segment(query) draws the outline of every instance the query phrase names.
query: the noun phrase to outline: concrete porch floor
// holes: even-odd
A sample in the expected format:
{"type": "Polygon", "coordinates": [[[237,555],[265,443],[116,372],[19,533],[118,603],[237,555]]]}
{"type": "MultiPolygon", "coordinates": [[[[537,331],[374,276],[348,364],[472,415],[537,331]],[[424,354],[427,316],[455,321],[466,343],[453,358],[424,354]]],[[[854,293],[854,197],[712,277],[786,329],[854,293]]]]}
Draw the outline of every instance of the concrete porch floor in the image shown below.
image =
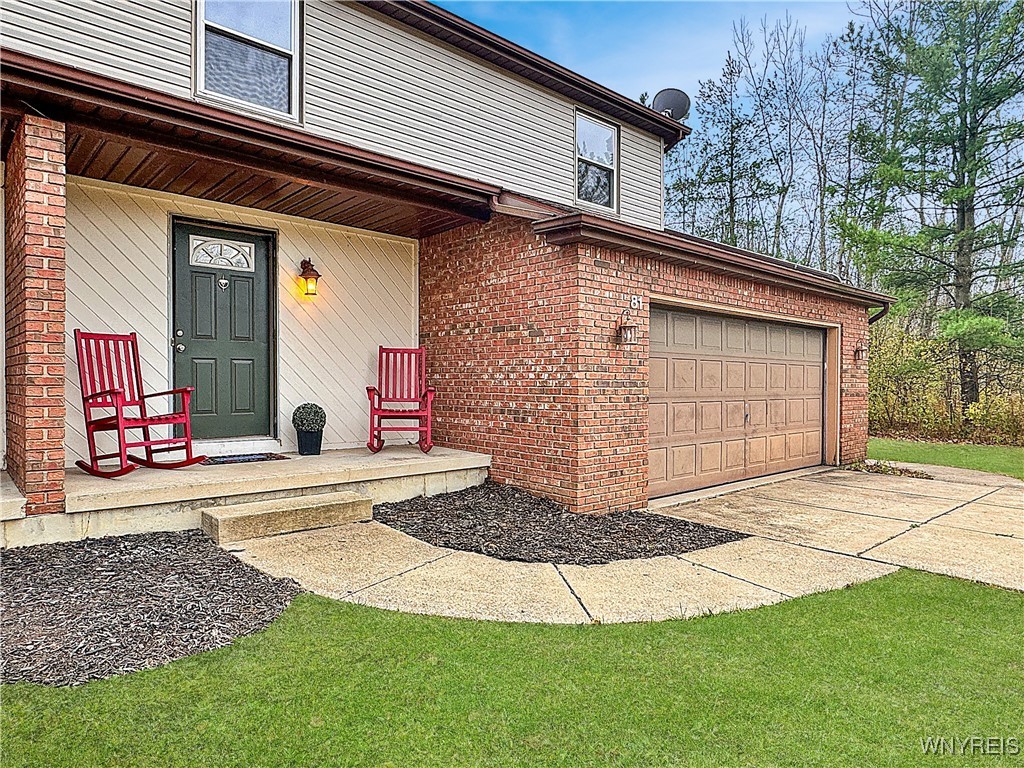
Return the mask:
{"type": "Polygon", "coordinates": [[[483,555],[437,548],[373,521],[241,542],[226,547],[242,559],[274,575],[293,578],[307,589],[336,599],[407,612],[504,621],[564,623],[651,621],[751,608],[877,578],[905,566],[1024,591],[1024,482],[980,472],[924,467],[937,479],[929,480],[832,470],[664,509],[657,512],[753,534],[747,539],[676,556],[622,561],[590,567],[501,561],[483,555]]]}
{"type": "MultiPolygon", "coordinates": [[[[424,455],[416,446],[388,446],[375,455],[363,448],[326,451],[318,456],[287,455],[289,459],[209,466],[199,465],[178,470],[138,469],[123,477],[112,479],[93,477],[76,468],[67,469],[65,513],[25,516],[19,504],[4,502],[5,513],[0,532],[0,546],[11,547],[128,533],[199,528],[202,510],[222,505],[352,490],[379,503],[462,489],[485,481],[490,463],[488,455],[439,447],[424,455]]],[[[5,493],[13,483],[4,484],[5,493]]]]}
{"type": "Polygon", "coordinates": [[[297,492],[320,487],[398,478],[421,478],[410,482],[424,484],[422,478],[439,473],[487,468],[490,463],[490,456],[441,447],[434,447],[429,454],[424,454],[415,445],[388,446],[376,455],[360,448],[327,451],[315,456],[286,455],[289,459],[213,466],[198,465],[181,470],[156,470],[141,468],[123,477],[112,480],[91,476],[76,468],[68,469],[66,481],[66,511],[70,513],[204,499],[214,495],[223,497],[280,492],[297,492]]]}

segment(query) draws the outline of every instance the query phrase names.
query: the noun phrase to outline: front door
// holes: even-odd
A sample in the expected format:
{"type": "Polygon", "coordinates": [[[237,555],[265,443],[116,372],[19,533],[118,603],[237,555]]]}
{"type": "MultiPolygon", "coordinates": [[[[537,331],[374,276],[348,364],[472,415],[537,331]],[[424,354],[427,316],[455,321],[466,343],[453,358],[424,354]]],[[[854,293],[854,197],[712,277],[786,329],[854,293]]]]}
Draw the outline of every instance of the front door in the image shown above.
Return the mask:
{"type": "Polygon", "coordinates": [[[271,237],[265,235],[176,221],[173,231],[174,295],[173,304],[174,386],[195,386],[191,409],[193,436],[197,439],[213,439],[273,436],[272,407],[273,335],[271,331],[271,237]]]}

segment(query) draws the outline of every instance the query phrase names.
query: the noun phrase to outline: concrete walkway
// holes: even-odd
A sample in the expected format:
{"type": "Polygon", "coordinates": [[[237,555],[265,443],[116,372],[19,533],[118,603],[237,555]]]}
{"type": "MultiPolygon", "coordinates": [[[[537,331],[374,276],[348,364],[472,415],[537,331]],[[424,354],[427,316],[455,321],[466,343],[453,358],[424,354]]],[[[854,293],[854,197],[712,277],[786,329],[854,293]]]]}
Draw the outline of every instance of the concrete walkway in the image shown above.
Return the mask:
{"type": "Polygon", "coordinates": [[[648,621],[687,617],[756,607],[874,579],[906,566],[1024,591],[1024,482],[967,470],[926,467],[934,480],[830,470],[776,482],[692,503],[657,509],[659,513],[751,533],[747,539],[678,556],[623,561],[588,567],[501,561],[482,555],[437,548],[373,521],[243,542],[227,547],[241,558],[274,575],[294,578],[308,590],[337,599],[388,609],[436,615],[522,622],[571,623],[648,621]]]}

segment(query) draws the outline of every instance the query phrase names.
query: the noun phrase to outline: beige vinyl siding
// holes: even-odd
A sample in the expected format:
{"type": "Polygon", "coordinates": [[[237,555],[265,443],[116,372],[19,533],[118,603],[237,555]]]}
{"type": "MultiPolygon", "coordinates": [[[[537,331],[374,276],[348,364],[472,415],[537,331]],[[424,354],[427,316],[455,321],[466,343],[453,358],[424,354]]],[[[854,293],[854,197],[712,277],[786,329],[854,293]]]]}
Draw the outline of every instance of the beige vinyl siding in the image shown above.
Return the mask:
{"type": "Polygon", "coordinates": [[[327,448],[351,447],[366,444],[366,385],[375,382],[377,345],[410,346],[417,344],[417,245],[412,241],[316,222],[75,178],[68,183],[67,240],[67,463],[87,454],[73,335],[74,328],[112,332],[138,332],[146,389],[157,392],[171,386],[169,246],[170,215],[181,215],[208,221],[277,230],[278,236],[278,427],[283,450],[295,450],[295,435],[290,423],[291,412],[300,402],[313,401],[325,406],[328,416],[324,439],[327,448]],[[322,276],[318,298],[301,297],[296,275],[302,258],[312,258],[322,276]]]}
{"type": "MultiPolygon", "coordinates": [[[[329,0],[306,0],[303,39],[303,129],[348,144],[500,186],[508,190],[568,206],[575,206],[575,105],[564,97],[354,4],[329,0]]],[[[193,98],[192,46],[192,2],[184,0],[3,0],[3,46],[185,98],[193,98]]],[[[622,124],[620,144],[619,215],[627,222],[660,229],[662,221],[662,146],[659,138],[622,124]]]]}
{"type": "Polygon", "coordinates": [[[192,95],[192,1],[181,0],[3,0],[0,28],[4,46],[63,64],[187,98],[192,95]]]}
{"type": "MultiPolygon", "coordinates": [[[[305,69],[305,121],[307,129],[354,145],[500,185],[510,190],[568,206],[575,205],[575,105],[563,97],[354,5],[315,0],[306,4],[305,69]]],[[[628,222],[661,228],[662,145],[659,138],[622,125],[620,155],[620,216],[628,222]]]]}

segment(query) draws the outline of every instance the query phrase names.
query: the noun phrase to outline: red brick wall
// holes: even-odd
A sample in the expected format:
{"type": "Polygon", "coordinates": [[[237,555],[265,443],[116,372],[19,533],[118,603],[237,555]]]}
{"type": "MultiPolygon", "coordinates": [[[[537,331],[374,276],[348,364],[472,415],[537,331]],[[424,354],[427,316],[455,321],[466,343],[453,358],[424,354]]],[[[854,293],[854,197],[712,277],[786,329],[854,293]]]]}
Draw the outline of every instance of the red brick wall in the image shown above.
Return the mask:
{"type": "Polygon", "coordinates": [[[17,128],[5,162],[5,288],[7,461],[8,471],[28,500],[26,511],[30,514],[64,511],[64,435],[65,197],[65,139],[63,123],[27,115],[17,128]]]}
{"type": "Polygon", "coordinates": [[[863,458],[866,447],[866,362],[853,361],[853,350],[867,341],[866,312],[863,307],[805,293],[585,245],[551,246],[536,236],[527,220],[497,215],[490,223],[465,227],[420,241],[420,335],[428,351],[429,374],[438,391],[435,438],[439,444],[492,454],[492,477],[547,495],[583,513],[642,507],[647,497],[648,296],[654,293],[749,310],[842,323],[841,461],[863,458]],[[641,310],[631,313],[640,330],[638,344],[626,347],[616,340],[616,326],[632,294],[644,298],[641,310]]]}

